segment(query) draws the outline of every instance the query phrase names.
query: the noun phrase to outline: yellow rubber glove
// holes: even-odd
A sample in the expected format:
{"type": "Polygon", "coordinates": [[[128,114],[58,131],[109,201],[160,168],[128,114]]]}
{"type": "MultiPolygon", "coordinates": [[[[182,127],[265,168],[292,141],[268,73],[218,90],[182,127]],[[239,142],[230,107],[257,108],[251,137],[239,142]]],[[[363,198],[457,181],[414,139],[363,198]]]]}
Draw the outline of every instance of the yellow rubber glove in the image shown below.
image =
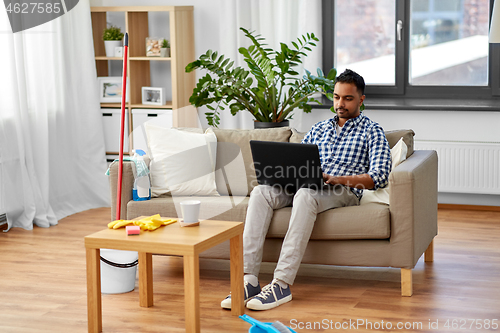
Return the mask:
{"type": "Polygon", "coordinates": [[[133,221],[131,220],[119,220],[118,223],[114,224],[112,228],[115,229],[116,229],[127,226],[128,225],[132,225],[133,223],[133,221]]]}
{"type": "Polygon", "coordinates": [[[163,218],[161,218],[161,221],[162,225],[167,225],[177,222],[177,219],[163,218]]]}
{"type": "Polygon", "coordinates": [[[150,221],[136,220],[135,222],[134,220],[134,225],[139,226],[140,226],[141,230],[154,230],[161,226],[163,224],[150,221]]]}
{"type": "Polygon", "coordinates": [[[108,228],[112,229],[116,229],[127,225],[133,221],[123,220],[116,220],[109,223],[108,224],[108,228]]]}
{"type": "Polygon", "coordinates": [[[151,216],[147,217],[137,220],[119,220],[113,221],[108,224],[108,228],[113,229],[117,229],[129,225],[134,225],[139,226],[142,230],[147,231],[152,231],[157,229],[163,225],[167,225],[173,223],[177,221],[177,219],[163,218],[158,214],[151,216]]]}
{"type": "Polygon", "coordinates": [[[114,225],[118,223],[119,221],[120,223],[120,220],[116,220],[114,221],[113,221],[109,223],[108,224],[108,228],[112,229],[114,225]]]}
{"type": "Polygon", "coordinates": [[[136,221],[140,221],[145,223],[149,225],[153,224],[154,225],[158,224],[163,225],[167,225],[173,223],[177,221],[177,219],[166,218],[162,218],[159,214],[158,214],[138,220],[136,221]]]}

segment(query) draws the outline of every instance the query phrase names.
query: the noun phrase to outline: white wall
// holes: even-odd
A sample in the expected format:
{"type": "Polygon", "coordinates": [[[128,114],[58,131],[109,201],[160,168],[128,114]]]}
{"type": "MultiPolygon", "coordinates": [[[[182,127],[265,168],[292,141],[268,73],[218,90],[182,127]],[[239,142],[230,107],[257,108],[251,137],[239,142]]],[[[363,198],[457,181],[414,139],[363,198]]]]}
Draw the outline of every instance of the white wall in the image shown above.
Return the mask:
{"type": "Polygon", "coordinates": [[[500,112],[480,112],[474,111],[470,112],[462,111],[390,111],[377,110],[364,112],[375,121],[379,122],[384,128],[388,130],[400,128],[410,128],[414,130],[415,134],[415,140],[450,141],[485,142],[495,142],[500,144],[500,112]]]}
{"type": "MultiPolygon", "coordinates": [[[[500,144],[500,112],[409,111],[390,111],[378,110],[374,111],[366,110],[365,114],[382,125],[385,130],[400,129],[412,129],[416,132],[415,140],[467,141],[472,142],[496,142],[500,144]]],[[[135,6],[176,5],[194,5],[195,33],[195,53],[197,57],[209,49],[217,50],[219,46],[219,20],[225,19],[219,16],[219,7],[222,1],[216,0],[148,0],[144,1],[134,0],[90,0],[91,6],[135,6]]],[[[500,196],[488,195],[461,195],[440,193],[440,203],[449,203],[500,206],[500,196]]],[[[315,109],[309,114],[303,114],[300,122],[292,119],[291,125],[301,131],[306,131],[317,122],[332,117],[333,113],[329,110],[315,109]]],[[[199,110],[200,119],[204,124],[204,110],[199,110]]]]}

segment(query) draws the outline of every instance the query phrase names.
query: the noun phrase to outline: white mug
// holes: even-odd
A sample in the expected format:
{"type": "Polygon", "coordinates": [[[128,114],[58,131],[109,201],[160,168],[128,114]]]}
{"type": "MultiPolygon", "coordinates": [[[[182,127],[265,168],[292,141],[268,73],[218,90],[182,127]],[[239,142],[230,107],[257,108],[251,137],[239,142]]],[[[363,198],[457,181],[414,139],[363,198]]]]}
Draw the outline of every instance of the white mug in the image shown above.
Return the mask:
{"type": "Polygon", "coordinates": [[[195,223],[199,221],[199,215],[201,203],[201,201],[197,200],[186,200],[188,201],[184,201],[180,202],[182,215],[184,224],[185,223],[195,223]]]}

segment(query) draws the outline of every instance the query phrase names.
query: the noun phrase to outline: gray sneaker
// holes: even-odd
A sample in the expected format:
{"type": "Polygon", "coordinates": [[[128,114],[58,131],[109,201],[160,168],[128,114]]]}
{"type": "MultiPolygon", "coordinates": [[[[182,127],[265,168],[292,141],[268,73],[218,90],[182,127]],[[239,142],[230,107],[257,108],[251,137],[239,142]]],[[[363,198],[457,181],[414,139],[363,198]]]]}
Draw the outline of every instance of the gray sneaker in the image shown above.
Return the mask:
{"type": "MultiPolygon", "coordinates": [[[[261,292],[261,288],[259,283],[256,287],[255,287],[250,284],[249,282],[245,281],[244,282],[244,288],[245,296],[244,300],[245,304],[251,299],[261,292]]],[[[225,309],[231,309],[231,295],[228,295],[221,303],[221,307],[225,309]]]]}
{"type": "Polygon", "coordinates": [[[246,305],[247,308],[254,310],[266,310],[271,309],[283,304],[292,300],[292,296],[289,285],[287,288],[283,288],[278,284],[275,278],[271,283],[265,286],[260,293],[249,301],[246,305]]]}

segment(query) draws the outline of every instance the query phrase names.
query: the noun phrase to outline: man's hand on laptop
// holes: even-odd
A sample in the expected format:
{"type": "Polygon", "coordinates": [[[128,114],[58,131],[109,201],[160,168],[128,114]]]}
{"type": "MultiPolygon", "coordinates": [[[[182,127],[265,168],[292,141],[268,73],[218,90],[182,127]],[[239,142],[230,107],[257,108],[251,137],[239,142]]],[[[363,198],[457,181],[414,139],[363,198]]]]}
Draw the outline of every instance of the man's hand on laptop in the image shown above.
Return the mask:
{"type": "Polygon", "coordinates": [[[334,185],[338,184],[343,185],[350,187],[351,187],[351,185],[349,181],[346,177],[334,176],[324,173],[323,174],[323,178],[325,183],[330,185],[334,185]]]}
{"type": "Polygon", "coordinates": [[[325,173],[323,173],[323,179],[326,184],[334,185],[339,183],[337,179],[338,177],[333,176],[325,173]]]}
{"type": "Polygon", "coordinates": [[[346,185],[344,186],[351,187],[361,189],[372,189],[375,185],[371,177],[367,174],[348,176],[334,176],[323,173],[323,179],[326,184],[334,185],[337,184],[346,185]]]}

